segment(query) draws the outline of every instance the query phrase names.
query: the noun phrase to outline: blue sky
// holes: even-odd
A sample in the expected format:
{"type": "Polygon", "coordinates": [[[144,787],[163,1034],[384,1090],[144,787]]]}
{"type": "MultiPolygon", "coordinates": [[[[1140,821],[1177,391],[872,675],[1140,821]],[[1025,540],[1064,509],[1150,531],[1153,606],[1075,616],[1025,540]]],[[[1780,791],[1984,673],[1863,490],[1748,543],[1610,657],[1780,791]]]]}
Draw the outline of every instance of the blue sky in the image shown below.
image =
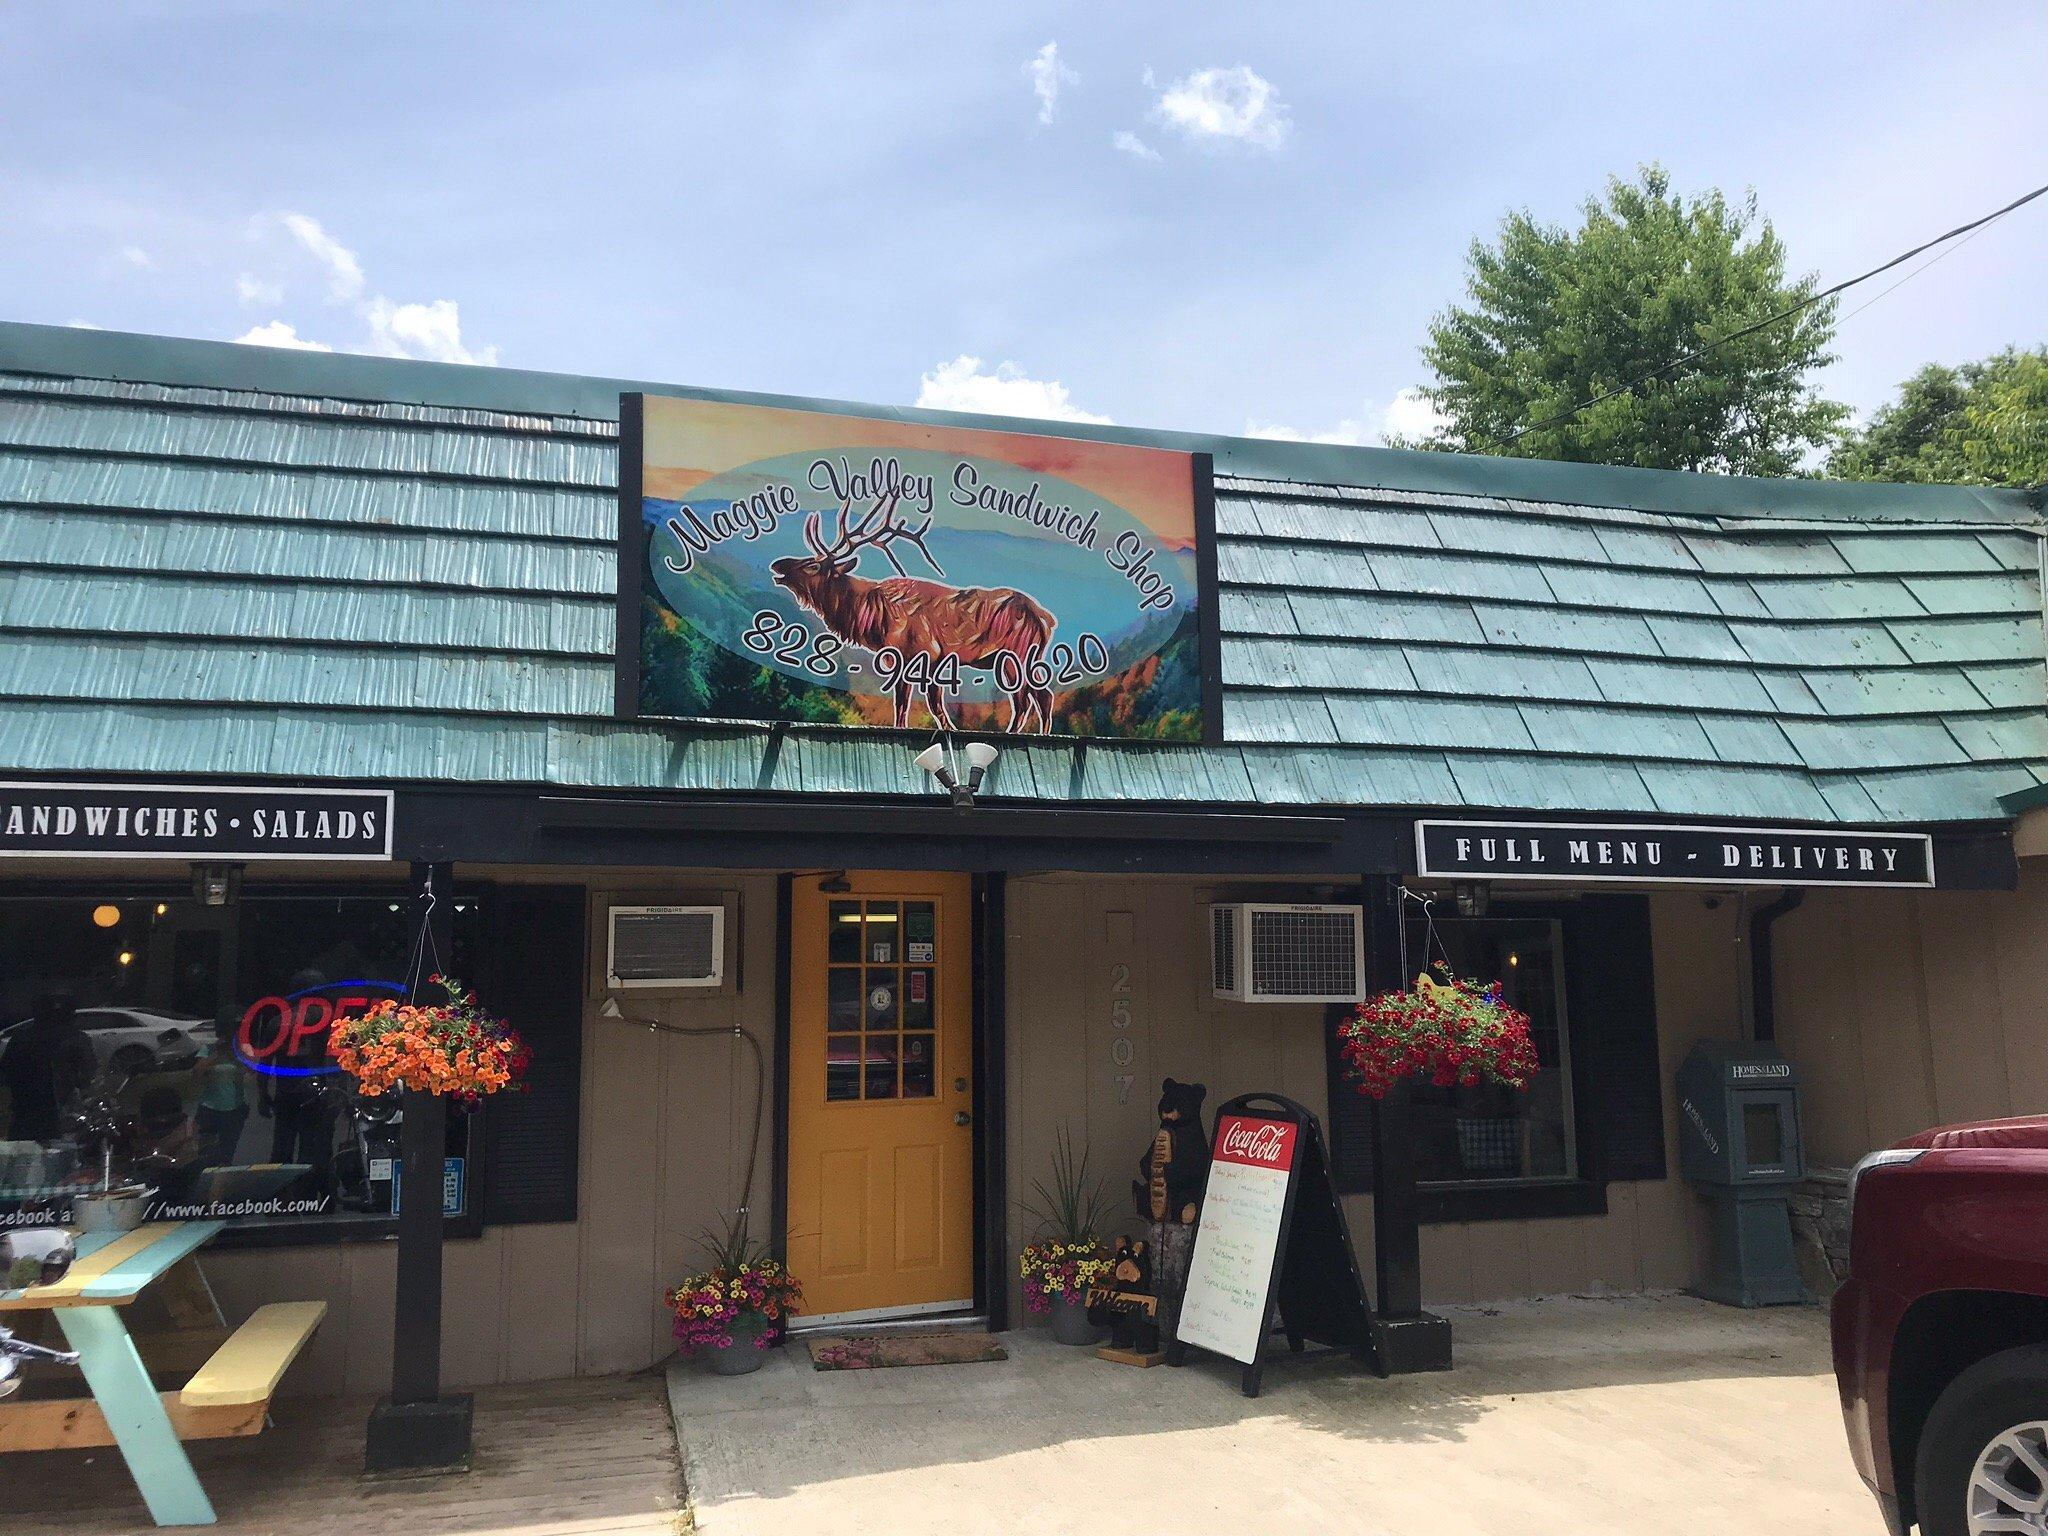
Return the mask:
{"type": "MultiPolygon", "coordinates": [[[[6,317],[216,338],[263,337],[359,350],[894,403],[927,403],[1223,432],[1274,430],[1373,441],[1389,420],[1412,427],[1425,322],[1460,293],[1465,246],[1513,205],[1561,220],[1608,175],[1657,158],[1683,187],[1754,188],[1801,268],[1844,277],[2048,179],[2048,8],[2039,4],[1857,5],[799,5],[99,4],[0,11],[0,271],[6,317]]],[[[2018,213],[1843,324],[1826,387],[1866,411],[1917,365],[2048,340],[2048,203],[2018,213]]]]}

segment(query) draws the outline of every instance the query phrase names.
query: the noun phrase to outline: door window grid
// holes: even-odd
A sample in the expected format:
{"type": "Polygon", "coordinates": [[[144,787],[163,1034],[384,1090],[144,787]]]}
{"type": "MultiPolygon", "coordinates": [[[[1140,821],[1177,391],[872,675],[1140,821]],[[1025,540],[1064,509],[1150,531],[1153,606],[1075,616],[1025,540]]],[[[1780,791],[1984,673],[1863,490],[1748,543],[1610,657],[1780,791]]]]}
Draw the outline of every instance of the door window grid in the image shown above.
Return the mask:
{"type": "Polygon", "coordinates": [[[929,1099],[936,1095],[937,961],[934,901],[834,900],[828,906],[826,1101],[836,1102],[929,1099]]]}

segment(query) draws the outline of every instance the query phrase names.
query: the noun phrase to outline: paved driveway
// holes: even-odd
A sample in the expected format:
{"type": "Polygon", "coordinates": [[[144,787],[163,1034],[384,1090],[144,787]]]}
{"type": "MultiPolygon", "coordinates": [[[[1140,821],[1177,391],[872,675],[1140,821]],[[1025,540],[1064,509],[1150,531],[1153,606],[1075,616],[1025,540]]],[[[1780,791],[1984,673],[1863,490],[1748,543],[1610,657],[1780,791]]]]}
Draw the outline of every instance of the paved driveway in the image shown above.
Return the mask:
{"type": "Polygon", "coordinates": [[[1336,1360],[1271,1368],[1260,1400],[1239,1397],[1234,1372],[1216,1364],[1135,1371],[1054,1344],[1037,1328],[1006,1336],[1013,1358],[1003,1363],[818,1374],[793,1347],[752,1377],[719,1379],[687,1367],[671,1372],[671,1394],[695,1517],[705,1536],[781,1536],[1165,1529],[1187,1520],[1203,1531],[1452,1532],[1465,1536],[1712,1531],[1878,1534],[1877,1510],[1850,1469],[1829,1369],[1824,1314],[1807,1308],[1744,1313],[1681,1296],[1546,1301],[1453,1309],[1458,1367],[1450,1374],[1379,1381],[1336,1360]]]}

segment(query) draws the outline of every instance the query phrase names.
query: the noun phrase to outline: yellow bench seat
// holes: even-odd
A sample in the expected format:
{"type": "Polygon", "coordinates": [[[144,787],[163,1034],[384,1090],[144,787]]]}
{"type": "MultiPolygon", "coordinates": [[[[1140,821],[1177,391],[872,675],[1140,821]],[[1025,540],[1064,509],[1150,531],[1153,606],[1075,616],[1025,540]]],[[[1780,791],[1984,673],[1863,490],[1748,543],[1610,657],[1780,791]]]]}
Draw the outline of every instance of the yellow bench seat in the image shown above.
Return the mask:
{"type": "Polygon", "coordinates": [[[326,1313],[325,1301],[271,1303],[258,1308],[185,1385],[178,1397],[189,1408],[227,1408],[269,1403],[287,1369],[311,1339],[326,1313]]]}

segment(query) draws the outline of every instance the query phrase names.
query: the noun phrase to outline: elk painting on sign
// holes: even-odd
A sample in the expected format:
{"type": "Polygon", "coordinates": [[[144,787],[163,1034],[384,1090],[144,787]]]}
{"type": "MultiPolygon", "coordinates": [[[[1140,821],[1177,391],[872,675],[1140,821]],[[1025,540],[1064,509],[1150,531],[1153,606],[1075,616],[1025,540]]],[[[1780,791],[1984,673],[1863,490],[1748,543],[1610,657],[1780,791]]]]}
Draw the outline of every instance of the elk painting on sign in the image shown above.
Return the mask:
{"type": "MultiPolygon", "coordinates": [[[[850,503],[842,504],[831,543],[825,541],[820,513],[809,513],[802,531],[810,556],[776,558],[770,567],[772,578],[843,643],[872,652],[892,649],[904,657],[927,657],[932,664],[920,688],[934,723],[945,730],[954,727],[940,674],[947,659],[978,670],[995,670],[1012,706],[1008,731],[1044,733],[1050,729],[1053,697],[1049,687],[1034,684],[1032,663],[1048,650],[1056,619],[1030,595],[1011,588],[958,587],[908,574],[897,557],[896,546],[911,545],[940,577],[946,573],[923,543],[933,521],[929,516],[914,529],[898,517],[892,502],[880,502],[859,520],[852,520],[850,503]],[[879,552],[897,574],[875,580],[854,574],[861,552],[868,548],[879,552]],[[1008,654],[1014,665],[998,669],[997,657],[1008,654]]],[[[920,687],[899,672],[893,688],[895,726],[907,727],[913,697],[920,687]]]]}
{"type": "Polygon", "coordinates": [[[706,721],[1191,742],[1218,734],[1211,465],[1207,455],[1142,445],[706,399],[623,396],[616,707],[621,716],[706,721]]]}

